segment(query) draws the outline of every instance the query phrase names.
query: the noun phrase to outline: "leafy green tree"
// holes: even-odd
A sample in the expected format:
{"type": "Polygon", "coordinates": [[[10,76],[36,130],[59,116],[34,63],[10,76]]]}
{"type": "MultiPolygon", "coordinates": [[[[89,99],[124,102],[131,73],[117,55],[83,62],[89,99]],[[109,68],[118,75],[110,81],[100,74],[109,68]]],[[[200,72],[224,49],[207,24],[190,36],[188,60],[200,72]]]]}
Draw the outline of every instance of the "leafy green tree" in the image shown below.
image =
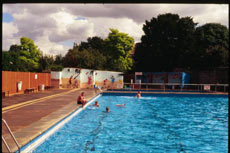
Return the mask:
{"type": "Polygon", "coordinates": [[[79,51],[79,47],[80,46],[76,45],[72,48],[74,49],[69,49],[66,55],[64,56],[63,61],[63,65],[66,67],[78,67],[78,62],[76,56],[79,51]]]}
{"type": "Polygon", "coordinates": [[[56,64],[50,66],[51,71],[62,71],[64,67],[61,65],[54,65],[56,64]]]}
{"type": "Polygon", "coordinates": [[[76,54],[76,58],[78,62],[78,66],[82,68],[94,69],[101,70],[107,69],[106,68],[106,56],[103,55],[100,51],[92,49],[87,49],[89,50],[84,49],[86,50],[80,51],[76,54]]]}
{"type": "Polygon", "coordinates": [[[16,61],[13,57],[11,53],[7,51],[3,51],[2,54],[2,70],[7,71],[14,71],[15,69],[14,64],[16,61]]]}
{"type": "Polygon", "coordinates": [[[105,47],[107,58],[107,64],[109,69],[111,70],[122,71],[126,71],[131,69],[133,65],[133,62],[131,56],[130,58],[130,54],[134,46],[134,39],[127,34],[126,33],[122,33],[115,29],[110,29],[111,32],[110,32],[108,36],[105,40],[105,47]]]}
{"type": "Polygon", "coordinates": [[[195,45],[196,49],[194,50],[195,52],[191,57],[194,62],[194,69],[198,69],[213,68],[220,66],[226,66],[228,65],[229,45],[229,31],[226,26],[221,25],[221,24],[212,23],[208,23],[204,25],[196,28],[195,35],[195,45]]]}
{"type": "Polygon", "coordinates": [[[54,64],[59,65],[63,65],[63,60],[64,56],[63,58],[61,54],[60,54],[56,56],[55,59],[54,64]]]}
{"type": "Polygon", "coordinates": [[[104,40],[101,38],[96,36],[94,37],[88,37],[87,42],[83,42],[82,41],[80,45],[75,44],[73,48],[74,49],[69,49],[69,50],[63,59],[64,66],[69,67],[77,67],[93,69],[108,70],[112,70],[125,71],[131,69],[133,63],[131,57],[130,58],[130,53],[133,48],[134,44],[134,39],[127,34],[123,33],[119,33],[119,31],[117,30],[111,29],[111,32],[106,40],[104,40]]]}
{"type": "Polygon", "coordinates": [[[97,50],[101,52],[105,51],[104,50],[104,47],[105,43],[103,39],[97,36],[93,37],[89,37],[87,40],[87,42],[81,42],[81,44],[79,46],[79,50],[81,51],[85,49],[89,49],[89,48],[97,50]]]}
{"type": "Polygon", "coordinates": [[[51,70],[51,66],[54,65],[54,57],[50,55],[44,55],[46,56],[41,56],[39,60],[40,67],[40,71],[45,72],[50,72],[51,70]]]}
{"type": "Polygon", "coordinates": [[[39,59],[41,55],[40,49],[35,45],[33,40],[29,38],[25,37],[21,37],[20,40],[21,45],[11,45],[9,52],[11,55],[15,60],[13,63],[14,68],[15,66],[14,70],[19,71],[32,71],[30,72],[38,71],[39,67],[39,59]]]}
{"type": "Polygon", "coordinates": [[[13,44],[15,45],[11,45],[9,51],[10,52],[20,52],[21,48],[19,45],[13,44]]]}
{"type": "Polygon", "coordinates": [[[208,64],[207,67],[211,67],[213,68],[221,66],[226,66],[228,65],[229,55],[229,51],[227,51],[225,47],[218,45],[214,45],[216,46],[212,46],[208,48],[207,47],[206,54],[207,52],[206,58],[207,59],[205,59],[207,63],[205,64],[208,64]]]}
{"type": "Polygon", "coordinates": [[[195,27],[197,23],[194,23],[192,17],[186,17],[180,18],[178,14],[165,13],[167,14],[158,15],[157,18],[153,17],[150,21],[145,21],[145,24],[143,26],[144,35],[141,38],[141,42],[138,44],[136,46],[134,58],[135,62],[135,71],[171,71],[175,68],[180,67],[185,68],[189,67],[191,63],[188,63],[189,56],[188,56],[190,52],[193,48],[195,27]]]}
{"type": "Polygon", "coordinates": [[[75,67],[91,69],[97,69],[101,70],[106,69],[106,56],[105,56],[98,50],[90,48],[86,49],[84,49],[80,51],[78,45],[76,45],[72,48],[74,49],[69,49],[68,53],[67,53],[63,59],[64,66],[69,67],[75,67]]]}

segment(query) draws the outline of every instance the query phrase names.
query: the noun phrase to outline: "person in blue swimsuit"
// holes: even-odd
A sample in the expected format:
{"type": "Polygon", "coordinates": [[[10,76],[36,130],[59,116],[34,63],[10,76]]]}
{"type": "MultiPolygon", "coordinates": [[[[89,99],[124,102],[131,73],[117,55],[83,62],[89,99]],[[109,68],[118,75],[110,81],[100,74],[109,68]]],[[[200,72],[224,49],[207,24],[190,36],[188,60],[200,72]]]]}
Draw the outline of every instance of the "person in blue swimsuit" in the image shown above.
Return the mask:
{"type": "Polygon", "coordinates": [[[111,77],[112,84],[112,88],[113,88],[115,80],[114,76],[111,77]]]}

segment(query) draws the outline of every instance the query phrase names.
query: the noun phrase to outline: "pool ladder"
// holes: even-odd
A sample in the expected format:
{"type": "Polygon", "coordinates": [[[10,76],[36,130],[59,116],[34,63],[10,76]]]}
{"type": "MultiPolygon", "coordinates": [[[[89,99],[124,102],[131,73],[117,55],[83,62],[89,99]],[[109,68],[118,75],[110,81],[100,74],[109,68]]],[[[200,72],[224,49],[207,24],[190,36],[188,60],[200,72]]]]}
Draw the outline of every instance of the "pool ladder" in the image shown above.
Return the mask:
{"type": "MultiPolygon", "coordinates": [[[[9,127],[7,123],[3,118],[2,121],[5,125],[7,129],[12,137],[18,148],[19,153],[20,153],[20,146],[17,141],[15,137],[9,127]]],[[[2,140],[6,147],[9,152],[13,152],[10,150],[10,148],[5,139],[2,134],[2,140]]]]}

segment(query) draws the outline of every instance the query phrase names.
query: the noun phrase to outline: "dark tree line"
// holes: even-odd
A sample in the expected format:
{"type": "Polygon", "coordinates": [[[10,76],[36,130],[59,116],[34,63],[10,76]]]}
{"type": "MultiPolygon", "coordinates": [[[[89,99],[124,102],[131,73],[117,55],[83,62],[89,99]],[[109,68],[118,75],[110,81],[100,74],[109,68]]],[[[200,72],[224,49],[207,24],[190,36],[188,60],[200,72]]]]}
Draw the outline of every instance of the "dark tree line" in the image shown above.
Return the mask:
{"type": "Polygon", "coordinates": [[[197,27],[197,23],[194,23],[192,17],[184,17],[180,18],[179,15],[175,14],[168,13],[166,14],[160,15],[156,18],[153,17],[150,21],[146,21],[143,27],[144,34],[141,38],[141,42],[136,45],[135,53],[134,60],[135,58],[134,71],[172,71],[177,68],[181,68],[187,70],[193,70],[208,69],[228,65],[229,37],[229,30],[224,26],[220,24],[214,23],[209,23],[202,26],[197,27]]]}

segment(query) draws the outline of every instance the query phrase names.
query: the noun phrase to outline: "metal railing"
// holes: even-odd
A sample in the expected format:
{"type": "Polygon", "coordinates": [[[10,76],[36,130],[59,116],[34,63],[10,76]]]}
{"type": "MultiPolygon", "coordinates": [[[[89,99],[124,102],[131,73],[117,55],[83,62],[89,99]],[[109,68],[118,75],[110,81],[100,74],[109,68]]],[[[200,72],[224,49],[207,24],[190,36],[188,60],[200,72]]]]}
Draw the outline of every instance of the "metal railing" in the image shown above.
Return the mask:
{"type": "Polygon", "coordinates": [[[184,92],[188,91],[209,92],[227,92],[229,91],[228,84],[189,84],[171,83],[124,83],[124,89],[131,90],[148,90],[146,91],[153,90],[153,91],[156,90],[167,92],[168,91],[179,91],[184,92]]]}
{"type": "MultiPolygon", "coordinates": [[[[12,132],[9,127],[7,123],[3,118],[2,121],[5,125],[7,129],[12,137],[18,148],[19,153],[20,151],[20,146],[12,132]]],[[[2,134],[2,140],[6,147],[9,152],[13,152],[10,150],[10,148],[5,139],[2,134]]]]}

